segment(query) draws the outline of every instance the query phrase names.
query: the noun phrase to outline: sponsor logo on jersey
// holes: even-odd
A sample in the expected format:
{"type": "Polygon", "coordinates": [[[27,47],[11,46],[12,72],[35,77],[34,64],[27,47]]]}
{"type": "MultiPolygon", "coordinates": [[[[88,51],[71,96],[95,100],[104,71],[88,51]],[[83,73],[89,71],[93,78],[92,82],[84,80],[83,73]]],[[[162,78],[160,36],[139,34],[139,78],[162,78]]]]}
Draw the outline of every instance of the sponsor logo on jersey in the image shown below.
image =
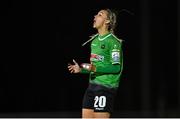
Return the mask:
{"type": "Polygon", "coordinates": [[[104,61],[104,56],[95,54],[91,54],[90,60],[93,61],[104,61]]]}

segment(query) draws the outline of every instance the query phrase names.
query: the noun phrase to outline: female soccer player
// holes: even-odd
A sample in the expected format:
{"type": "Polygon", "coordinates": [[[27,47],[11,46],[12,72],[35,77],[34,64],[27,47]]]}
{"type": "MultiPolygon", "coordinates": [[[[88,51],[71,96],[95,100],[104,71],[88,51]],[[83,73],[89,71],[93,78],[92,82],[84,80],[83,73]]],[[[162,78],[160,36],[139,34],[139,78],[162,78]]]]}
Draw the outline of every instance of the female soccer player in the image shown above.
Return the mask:
{"type": "Polygon", "coordinates": [[[118,39],[113,33],[116,23],[116,16],[114,12],[113,12],[109,9],[103,9],[98,12],[94,17],[93,28],[97,29],[98,33],[85,43],[82,45],[84,45],[88,42],[92,41],[91,44],[91,52],[90,63],[83,63],[80,65],[74,60],[73,59],[74,64],[70,64],[69,63],[68,68],[71,73],[88,73],[90,74],[89,81],[89,85],[84,95],[82,106],[82,118],[110,118],[111,114],[113,110],[113,104],[116,92],[119,85],[120,77],[122,73],[123,66],[122,47],[122,40],[118,39]]]}

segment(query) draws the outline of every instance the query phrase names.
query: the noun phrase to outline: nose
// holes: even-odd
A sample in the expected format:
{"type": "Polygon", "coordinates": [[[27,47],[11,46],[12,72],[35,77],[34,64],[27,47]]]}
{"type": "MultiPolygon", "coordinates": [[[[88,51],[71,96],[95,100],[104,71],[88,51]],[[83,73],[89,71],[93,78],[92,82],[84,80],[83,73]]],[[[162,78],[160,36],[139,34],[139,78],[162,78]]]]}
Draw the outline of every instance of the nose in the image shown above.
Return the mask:
{"type": "Polygon", "coordinates": [[[97,15],[94,15],[94,17],[95,19],[97,15]]]}

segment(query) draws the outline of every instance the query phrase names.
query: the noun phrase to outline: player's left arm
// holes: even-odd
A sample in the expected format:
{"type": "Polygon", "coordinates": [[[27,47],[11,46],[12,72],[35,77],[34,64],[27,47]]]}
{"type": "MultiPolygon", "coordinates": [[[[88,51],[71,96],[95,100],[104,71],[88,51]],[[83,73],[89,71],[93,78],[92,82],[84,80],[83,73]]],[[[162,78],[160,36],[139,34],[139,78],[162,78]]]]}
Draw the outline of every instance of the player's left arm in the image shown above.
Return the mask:
{"type": "MultiPolygon", "coordinates": [[[[122,52],[121,43],[117,42],[112,42],[111,44],[110,42],[109,49],[110,57],[111,57],[109,62],[110,62],[109,64],[97,65],[95,65],[91,64],[89,65],[87,70],[94,72],[101,73],[118,73],[120,72],[122,67],[121,60],[122,52]]],[[[86,66],[85,67],[86,69],[86,66]]]]}
{"type": "Polygon", "coordinates": [[[98,73],[119,73],[121,69],[121,64],[122,66],[121,61],[121,55],[122,57],[121,51],[122,53],[121,43],[117,41],[117,42],[115,41],[111,43],[110,44],[109,48],[110,58],[110,62],[109,64],[99,65],[95,66],[94,71],[98,73]]]}

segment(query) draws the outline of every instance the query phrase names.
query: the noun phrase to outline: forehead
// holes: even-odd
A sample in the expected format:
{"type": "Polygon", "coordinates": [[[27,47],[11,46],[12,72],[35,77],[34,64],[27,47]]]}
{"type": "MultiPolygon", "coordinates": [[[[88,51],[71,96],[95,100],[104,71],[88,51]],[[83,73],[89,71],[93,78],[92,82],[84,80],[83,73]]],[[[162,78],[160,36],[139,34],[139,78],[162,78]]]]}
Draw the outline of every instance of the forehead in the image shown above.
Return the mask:
{"type": "Polygon", "coordinates": [[[107,11],[105,10],[101,10],[97,13],[103,14],[101,15],[106,15],[107,17],[107,11]]]}

